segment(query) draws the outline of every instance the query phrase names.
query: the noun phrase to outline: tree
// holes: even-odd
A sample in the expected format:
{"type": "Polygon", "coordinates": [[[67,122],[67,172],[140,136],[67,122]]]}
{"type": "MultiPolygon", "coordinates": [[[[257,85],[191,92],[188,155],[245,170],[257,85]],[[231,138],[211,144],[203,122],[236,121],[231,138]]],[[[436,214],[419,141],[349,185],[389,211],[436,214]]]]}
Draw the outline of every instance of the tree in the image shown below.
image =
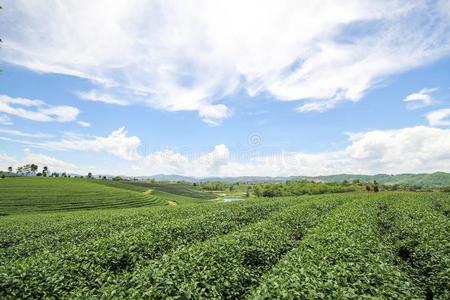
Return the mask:
{"type": "Polygon", "coordinates": [[[90,171],[87,176],[89,179],[92,178],[92,173],[90,171]]]}
{"type": "Polygon", "coordinates": [[[371,191],[371,189],[370,185],[366,185],[366,191],[369,192],[371,191]]]}
{"type": "Polygon", "coordinates": [[[12,173],[13,169],[12,166],[9,166],[8,168],[8,172],[11,173],[12,173]]]}
{"type": "Polygon", "coordinates": [[[375,179],[373,183],[374,187],[373,188],[374,192],[379,192],[379,189],[378,184],[376,180],[375,179]]]}
{"type": "Polygon", "coordinates": [[[23,171],[23,167],[21,166],[20,166],[16,168],[16,173],[22,175],[23,171]]]}
{"type": "Polygon", "coordinates": [[[35,164],[31,164],[30,167],[31,172],[35,173],[38,169],[38,166],[35,164]]]}
{"type": "Polygon", "coordinates": [[[44,166],[43,169],[42,173],[44,177],[47,177],[49,173],[49,170],[47,166],[44,166]]]}

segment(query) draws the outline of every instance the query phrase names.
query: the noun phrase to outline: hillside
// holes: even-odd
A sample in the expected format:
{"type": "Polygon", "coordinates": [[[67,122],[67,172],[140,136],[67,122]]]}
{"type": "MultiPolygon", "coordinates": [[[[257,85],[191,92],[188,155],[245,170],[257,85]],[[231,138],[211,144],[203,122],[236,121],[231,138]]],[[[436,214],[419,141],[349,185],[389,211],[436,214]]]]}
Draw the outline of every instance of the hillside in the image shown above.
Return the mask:
{"type": "Polygon", "coordinates": [[[175,195],[179,197],[189,198],[192,200],[210,200],[216,197],[212,194],[204,191],[200,189],[195,187],[191,184],[186,183],[162,182],[138,181],[119,181],[101,180],[97,180],[95,182],[108,186],[142,192],[149,191],[153,194],[157,194],[159,193],[175,195]]]}
{"type": "Polygon", "coordinates": [[[139,207],[166,204],[166,201],[157,196],[140,192],[97,184],[95,180],[89,180],[69,178],[17,177],[0,179],[0,214],[2,215],[29,212],[44,211],[57,211],[111,208],[139,207]]]}

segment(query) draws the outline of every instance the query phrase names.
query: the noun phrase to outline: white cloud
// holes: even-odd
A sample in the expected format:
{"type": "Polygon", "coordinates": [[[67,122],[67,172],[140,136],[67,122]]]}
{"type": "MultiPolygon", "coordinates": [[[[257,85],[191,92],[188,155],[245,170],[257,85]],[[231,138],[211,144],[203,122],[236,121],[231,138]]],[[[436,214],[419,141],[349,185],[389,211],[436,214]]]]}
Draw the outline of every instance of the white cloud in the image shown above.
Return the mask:
{"type": "MultiPolygon", "coordinates": [[[[76,137],[54,142],[41,142],[28,143],[34,147],[41,147],[47,150],[72,150],[98,152],[102,151],[111,153],[129,162],[128,169],[124,166],[107,171],[111,174],[148,175],[161,173],[170,174],[177,174],[202,177],[207,176],[242,176],[246,175],[263,176],[324,175],[343,173],[363,174],[390,173],[407,173],[445,171],[450,170],[450,129],[421,126],[383,131],[378,130],[356,133],[348,135],[348,146],[335,151],[312,153],[306,153],[298,151],[265,152],[263,147],[261,152],[245,149],[230,150],[225,144],[216,145],[211,151],[202,153],[194,152],[179,152],[169,149],[153,152],[145,156],[137,154],[137,149],[140,143],[139,138],[127,135],[126,131],[122,128],[105,137],[84,138],[76,137]]],[[[0,166],[14,163],[16,159],[0,154],[0,166]]],[[[28,161],[42,164],[46,160],[28,156],[28,161]]],[[[61,171],[74,171],[73,166],[60,164],[61,171]]],[[[54,161],[55,166],[59,165],[54,161]]]]}
{"type": "Polygon", "coordinates": [[[446,108],[448,109],[442,109],[430,112],[426,116],[429,122],[430,126],[450,126],[450,119],[445,119],[449,117],[450,117],[450,108],[446,108]]]}
{"type": "Polygon", "coordinates": [[[63,161],[50,156],[39,153],[32,152],[31,150],[26,148],[24,151],[24,156],[20,163],[25,164],[29,164],[33,163],[38,165],[41,170],[44,166],[48,166],[50,172],[64,172],[79,173],[83,173],[84,168],[81,168],[74,164],[63,161]]]}
{"type": "Polygon", "coordinates": [[[0,124],[5,125],[11,125],[13,124],[9,116],[7,115],[0,115],[0,124]]]}
{"type": "Polygon", "coordinates": [[[216,146],[213,151],[199,156],[178,153],[172,150],[167,150],[153,153],[140,160],[138,165],[134,165],[133,170],[137,174],[154,174],[159,173],[201,176],[243,176],[247,175],[262,176],[323,175],[346,173],[360,174],[393,173],[446,171],[450,169],[450,130],[421,126],[416,127],[384,131],[371,131],[354,134],[349,137],[349,145],[343,149],[335,151],[314,153],[292,152],[285,151],[269,154],[246,152],[234,152],[232,156],[229,149],[224,145],[216,146]]]}
{"type": "Polygon", "coordinates": [[[23,137],[38,138],[49,138],[54,137],[53,135],[39,132],[33,133],[25,132],[18,130],[11,129],[5,128],[0,128],[0,133],[2,133],[10,135],[23,137]]]}
{"type": "Polygon", "coordinates": [[[219,104],[217,105],[211,105],[205,106],[200,108],[199,112],[199,116],[201,117],[203,121],[212,126],[214,126],[219,125],[221,120],[230,116],[231,112],[229,108],[228,109],[225,105],[219,104]]]}
{"type": "Polygon", "coordinates": [[[15,166],[18,162],[18,160],[16,158],[12,157],[5,153],[0,153],[0,170],[6,171],[9,166],[15,166]]]}
{"type": "MultiPolygon", "coordinates": [[[[55,151],[69,151],[71,150],[89,152],[107,152],[125,160],[136,160],[142,157],[137,152],[142,141],[136,136],[128,136],[128,132],[123,127],[114,131],[106,137],[96,136],[88,136],[76,134],[66,134],[66,137],[59,140],[54,140],[34,141],[13,139],[0,136],[0,140],[22,144],[32,147],[55,151]]],[[[0,132],[25,137],[36,137],[36,135],[17,131],[6,131],[4,130],[0,132]]]]}
{"type": "Polygon", "coordinates": [[[323,110],[333,107],[329,101],[357,101],[388,76],[421,66],[450,53],[449,17],[446,2],[400,1],[317,1],[313,3],[296,1],[192,1],[186,2],[158,1],[150,3],[138,0],[108,1],[38,1],[6,1],[2,19],[4,43],[2,60],[38,71],[65,74],[91,79],[97,89],[81,96],[85,99],[115,104],[138,103],[169,111],[191,110],[198,111],[202,120],[214,125],[231,114],[223,99],[244,90],[250,94],[267,93],[279,100],[294,101],[305,99],[309,101],[300,111],[323,110]],[[312,100],[321,104],[311,104],[312,100]]]}
{"type": "Polygon", "coordinates": [[[431,95],[431,93],[432,93],[438,90],[438,88],[424,88],[419,91],[415,93],[413,93],[407,96],[402,101],[407,102],[407,108],[410,109],[416,109],[427,106],[432,105],[435,101],[431,95]]]}
{"type": "Polygon", "coordinates": [[[48,104],[41,100],[22,98],[15,98],[4,95],[0,95],[0,112],[2,112],[19,117],[35,121],[46,122],[71,122],[76,120],[78,115],[80,112],[77,108],[70,106],[53,106],[48,104]]]}
{"type": "Polygon", "coordinates": [[[202,176],[214,174],[218,174],[222,166],[228,163],[230,155],[229,149],[223,144],[214,147],[213,151],[202,154],[191,153],[189,154],[182,154],[169,149],[154,152],[140,159],[132,168],[136,170],[151,172],[146,174],[156,174],[160,173],[171,174],[189,174],[189,176],[202,176]]]}
{"type": "Polygon", "coordinates": [[[88,92],[76,92],[76,95],[80,98],[84,100],[96,102],[102,102],[108,104],[122,105],[121,106],[129,105],[128,101],[122,99],[118,99],[114,96],[98,92],[99,91],[92,90],[88,92]]]}
{"type": "Polygon", "coordinates": [[[80,126],[85,127],[89,127],[92,125],[88,122],[84,121],[79,121],[77,122],[80,126]]]}
{"type": "Polygon", "coordinates": [[[49,141],[37,144],[39,146],[47,149],[60,150],[72,150],[92,152],[108,152],[120,158],[128,160],[135,160],[139,158],[138,149],[141,143],[140,139],[135,136],[129,136],[126,130],[122,127],[105,137],[95,137],[89,138],[75,137],[67,138],[57,141],[49,141]]]}
{"type": "Polygon", "coordinates": [[[326,101],[310,101],[296,108],[296,111],[301,112],[312,112],[314,111],[319,112],[323,112],[335,107],[339,101],[340,100],[334,99],[326,101]]]}
{"type": "Polygon", "coordinates": [[[8,166],[12,166],[14,170],[18,167],[27,164],[37,164],[39,168],[39,172],[45,166],[47,166],[50,172],[62,172],[73,173],[82,175],[91,172],[95,174],[115,174],[119,173],[115,165],[110,169],[100,169],[94,166],[82,165],[78,163],[76,164],[63,160],[41,153],[36,152],[29,149],[25,148],[23,152],[23,156],[19,158],[10,156],[4,153],[0,153],[0,170],[7,170],[8,166]]]}

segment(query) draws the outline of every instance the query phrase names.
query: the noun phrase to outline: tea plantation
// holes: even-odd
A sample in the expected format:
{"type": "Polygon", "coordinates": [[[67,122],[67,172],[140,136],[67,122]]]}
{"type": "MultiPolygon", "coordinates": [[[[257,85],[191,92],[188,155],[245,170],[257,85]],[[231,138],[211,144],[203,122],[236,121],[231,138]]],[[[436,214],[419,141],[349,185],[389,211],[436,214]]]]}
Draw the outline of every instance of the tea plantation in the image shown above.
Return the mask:
{"type": "Polygon", "coordinates": [[[77,180],[49,180],[47,193],[32,179],[25,189],[17,178],[6,184],[0,182],[0,202],[2,210],[12,215],[0,217],[0,299],[43,299],[356,299],[368,298],[385,299],[450,299],[450,194],[438,192],[420,193],[408,192],[350,193],[248,200],[230,203],[199,201],[187,201],[184,205],[166,206],[162,197],[150,201],[152,193],[146,194],[134,187],[126,188],[77,180]],[[59,195],[39,200],[46,193],[59,195]],[[36,210],[57,211],[40,213],[36,210]]]}
{"type": "Polygon", "coordinates": [[[184,202],[197,202],[215,197],[210,194],[196,189],[188,190],[185,184],[170,184],[160,183],[156,189],[151,183],[118,182],[103,180],[66,178],[20,177],[14,177],[0,180],[0,215],[14,214],[27,212],[46,211],[59,211],[115,208],[138,207],[160,205],[166,205],[167,201],[184,202]]]}

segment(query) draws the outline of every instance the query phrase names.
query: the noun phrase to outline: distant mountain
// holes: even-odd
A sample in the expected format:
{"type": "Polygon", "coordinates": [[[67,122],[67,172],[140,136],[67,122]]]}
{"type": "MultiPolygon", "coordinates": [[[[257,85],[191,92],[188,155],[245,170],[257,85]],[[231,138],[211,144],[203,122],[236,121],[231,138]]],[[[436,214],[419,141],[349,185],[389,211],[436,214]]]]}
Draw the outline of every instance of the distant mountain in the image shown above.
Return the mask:
{"type": "Polygon", "coordinates": [[[280,177],[252,176],[230,177],[209,177],[201,178],[177,175],[169,175],[161,174],[150,176],[141,176],[136,178],[145,179],[154,179],[158,181],[177,181],[194,182],[215,181],[232,183],[233,182],[248,182],[252,183],[275,182],[282,182],[288,180],[306,180],[328,182],[341,182],[345,180],[350,181],[358,180],[361,182],[372,182],[375,180],[379,183],[389,185],[399,184],[414,185],[424,187],[435,187],[450,186],[450,173],[439,172],[428,174],[399,174],[395,175],[383,174],[369,175],[347,174],[342,174],[323,176],[298,176],[280,177]]]}

